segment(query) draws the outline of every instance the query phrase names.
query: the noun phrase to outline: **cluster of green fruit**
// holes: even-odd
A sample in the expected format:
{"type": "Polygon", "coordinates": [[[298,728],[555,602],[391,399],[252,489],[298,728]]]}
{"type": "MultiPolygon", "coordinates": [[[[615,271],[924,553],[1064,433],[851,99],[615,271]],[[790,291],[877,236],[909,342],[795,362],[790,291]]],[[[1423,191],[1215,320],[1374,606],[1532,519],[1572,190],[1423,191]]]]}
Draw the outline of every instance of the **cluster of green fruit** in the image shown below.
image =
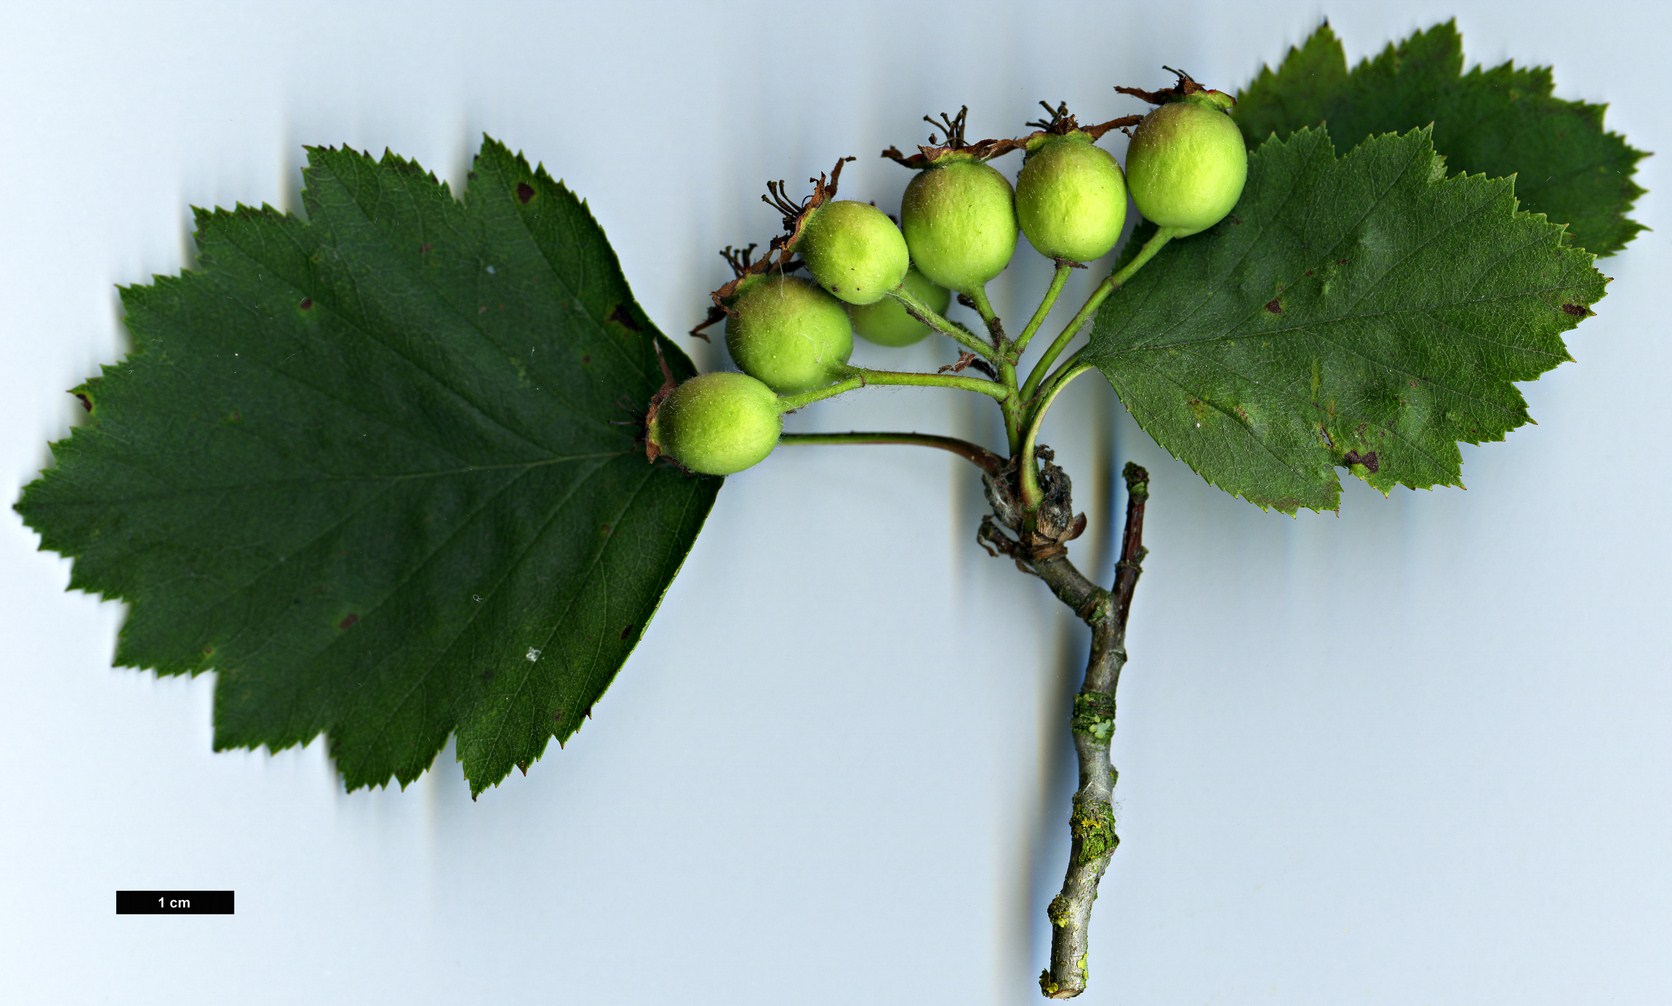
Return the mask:
{"type": "Polygon", "coordinates": [[[782,253],[773,269],[748,270],[716,296],[726,319],[726,344],[741,373],[701,374],[659,395],[646,421],[650,457],[667,456],[693,472],[724,476],[752,466],[770,454],[781,436],[782,414],[805,403],[807,394],[863,374],[849,365],[854,333],[883,346],[914,344],[936,327],[955,292],[985,302],[984,286],[1009,266],[1021,234],[1040,253],[1059,262],[1090,263],[1115,249],[1126,221],[1129,193],[1141,216],[1178,238],[1207,229],[1227,216],[1242,192],[1248,166],[1243,139],[1227,113],[1228,98],[1214,90],[1176,94],[1142,119],[1132,133],[1125,169],[1094,141],[1102,134],[1071,128],[1042,130],[1021,141],[923,148],[902,199],[899,225],[868,202],[814,198],[786,221],[790,234],[774,246],[782,253]],[[1026,150],[1015,186],[986,159],[1011,149],[1026,150]],[[793,252],[812,278],[801,278],[781,268],[793,252]]]}

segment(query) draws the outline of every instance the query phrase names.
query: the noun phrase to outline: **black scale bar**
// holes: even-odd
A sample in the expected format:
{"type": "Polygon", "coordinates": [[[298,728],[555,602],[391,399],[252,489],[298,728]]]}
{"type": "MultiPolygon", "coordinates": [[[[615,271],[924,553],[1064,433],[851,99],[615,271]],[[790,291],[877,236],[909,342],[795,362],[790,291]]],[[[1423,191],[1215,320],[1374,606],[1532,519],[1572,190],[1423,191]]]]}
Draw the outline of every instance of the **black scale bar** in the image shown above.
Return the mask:
{"type": "Polygon", "coordinates": [[[234,914],[234,891],[162,890],[140,891],[118,890],[116,894],[116,914],[181,915],[234,914]]]}

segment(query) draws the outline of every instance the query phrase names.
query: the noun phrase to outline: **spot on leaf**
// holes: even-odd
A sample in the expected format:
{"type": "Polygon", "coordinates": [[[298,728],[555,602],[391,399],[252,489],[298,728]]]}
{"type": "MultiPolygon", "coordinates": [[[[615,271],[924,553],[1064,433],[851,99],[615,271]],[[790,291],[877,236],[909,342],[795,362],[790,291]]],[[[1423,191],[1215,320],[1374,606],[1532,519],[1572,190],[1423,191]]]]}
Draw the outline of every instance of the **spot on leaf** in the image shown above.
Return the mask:
{"type": "Polygon", "coordinates": [[[641,331],[640,327],[632,317],[625,304],[617,304],[608,316],[609,320],[618,324],[630,331],[637,333],[641,331]]]}
{"type": "Polygon", "coordinates": [[[1379,470],[1379,461],[1377,452],[1371,451],[1361,454],[1353,450],[1348,450],[1344,456],[1344,462],[1348,465],[1361,465],[1373,474],[1379,470]]]}
{"type": "Polygon", "coordinates": [[[525,204],[531,201],[535,194],[535,190],[526,182],[518,182],[515,189],[516,195],[520,203],[525,204]]]}
{"type": "Polygon", "coordinates": [[[354,625],[359,621],[360,617],[357,613],[350,613],[338,622],[338,628],[342,630],[346,630],[354,625]]]}

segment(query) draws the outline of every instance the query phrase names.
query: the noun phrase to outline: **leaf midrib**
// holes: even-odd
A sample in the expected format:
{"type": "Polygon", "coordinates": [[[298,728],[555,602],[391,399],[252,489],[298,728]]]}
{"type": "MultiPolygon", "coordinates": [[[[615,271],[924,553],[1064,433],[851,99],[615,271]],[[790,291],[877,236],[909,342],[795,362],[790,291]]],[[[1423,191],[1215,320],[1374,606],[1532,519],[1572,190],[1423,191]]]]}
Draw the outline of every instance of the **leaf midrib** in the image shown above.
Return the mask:
{"type": "MultiPolygon", "coordinates": [[[[553,465],[632,456],[637,452],[630,450],[614,451],[552,457],[523,462],[515,462],[493,465],[468,466],[456,469],[389,474],[383,473],[370,473],[362,475],[332,475],[315,478],[291,478],[184,487],[174,491],[140,495],[128,494],[106,497],[82,496],[76,505],[97,504],[112,502],[155,502],[192,498],[210,493],[225,494],[230,492],[266,490],[298,485],[307,486],[387,481],[392,484],[427,478],[438,478],[487,472],[537,468],[553,465]]],[[[44,507],[59,505],[48,503],[44,507]]]]}

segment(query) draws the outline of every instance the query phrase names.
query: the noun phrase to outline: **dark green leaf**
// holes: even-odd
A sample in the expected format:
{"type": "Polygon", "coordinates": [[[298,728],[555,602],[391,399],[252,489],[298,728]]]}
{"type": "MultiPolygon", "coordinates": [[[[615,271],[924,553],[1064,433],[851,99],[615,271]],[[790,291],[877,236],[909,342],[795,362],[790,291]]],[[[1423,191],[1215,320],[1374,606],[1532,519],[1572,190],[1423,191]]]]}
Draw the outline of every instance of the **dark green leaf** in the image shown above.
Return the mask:
{"type": "Polygon", "coordinates": [[[311,149],[305,173],[307,222],[265,207],[198,213],[199,269],[122,292],[136,351],[82,388],[89,422],[53,447],[57,464],[27,489],[17,508],[49,548],[75,558],[71,586],[131,602],[116,661],[172,674],[216,669],[216,748],[297,745],[323,733],[349,787],[416,779],[453,732],[473,793],[495,783],[577,729],[635,644],[705,518],[719,483],[647,463],[633,421],[663,381],[656,346],[679,377],[692,367],[646,320],[590,212],[564,187],[490,139],[480,153],[463,203],[412,162],[333,149],[311,149]]]}
{"type": "Polygon", "coordinates": [[[1265,69],[1239,98],[1234,115],[1252,147],[1274,133],[1280,137],[1302,127],[1325,125],[1339,146],[1350,147],[1366,136],[1432,125],[1435,147],[1447,158],[1448,171],[1517,177],[1517,193],[1525,209],[1569,225],[1571,240],[1601,256],[1618,251],[1643,227],[1626,216],[1642,189],[1632,180],[1637,163],[1645,155],[1602,126],[1605,106],[1555,98],[1549,67],[1520,68],[1508,63],[1489,69],[1475,68],[1465,73],[1461,38],[1451,22],[1417,33],[1348,71],[1343,46],[1326,23],[1290,53],[1276,71],[1265,69]]]}
{"type": "Polygon", "coordinates": [[[1324,132],[1304,129],[1284,141],[1270,140],[1251,155],[1247,188],[1233,215],[1208,233],[1176,241],[1100,308],[1084,358],[1102,370],[1135,418],[1161,445],[1216,485],[1260,505],[1282,510],[1335,508],[1340,490],[1334,467],[1343,466],[1378,489],[1457,484],[1461,468],[1457,443],[1496,440],[1528,419],[1523,399],[1511,382],[1531,379],[1569,358],[1559,334],[1578,323],[1605,291],[1590,254],[1561,241],[1561,228],[1536,215],[1516,212],[1511,180],[1446,176],[1426,130],[1372,138],[1338,160],[1324,132]]]}

